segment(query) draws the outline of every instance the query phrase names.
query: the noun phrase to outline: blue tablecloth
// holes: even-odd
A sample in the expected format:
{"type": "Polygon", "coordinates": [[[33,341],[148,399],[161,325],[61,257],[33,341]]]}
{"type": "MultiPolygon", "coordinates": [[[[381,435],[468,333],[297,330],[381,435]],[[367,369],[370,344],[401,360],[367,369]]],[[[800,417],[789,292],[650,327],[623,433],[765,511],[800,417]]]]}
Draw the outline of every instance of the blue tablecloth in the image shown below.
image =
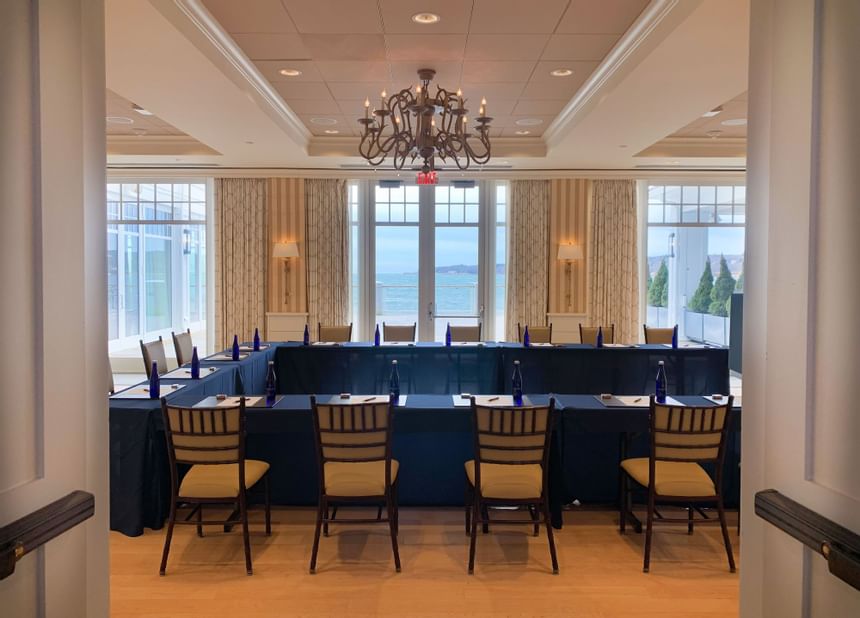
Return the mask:
{"type": "MultiPolygon", "coordinates": [[[[587,365],[590,351],[595,366],[614,377],[617,394],[639,394],[654,390],[650,383],[633,390],[643,380],[638,376],[621,383],[625,362],[634,364],[628,373],[637,375],[660,359],[669,360],[684,377],[673,381],[670,373],[670,393],[705,394],[729,390],[727,363],[718,377],[717,364],[727,362],[725,350],[615,349],[598,350],[580,346],[558,349],[487,345],[480,348],[449,348],[421,345],[410,348],[375,348],[371,346],[305,347],[287,344],[256,354],[238,363],[218,362],[219,371],[198,381],[176,380],[188,386],[167,397],[170,402],[189,406],[213,394],[263,394],[267,361],[273,357],[280,368],[279,390],[287,393],[273,409],[248,409],[247,455],[271,463],[270,480],[274,504],[316,504],[317,475],[309,394],[290,394],[290,389],[306,387],[311,376],[337,381],[337,387],[316,391],[331,394],[347,391],[358,393],[386,392],[371,366],[387,367],[393,355],[410,368],[403,371],[410,384],[430,388],[436,371],[449,371],[448,364],[463,375],[452,374],[444,388],[478,394],[508,392],[491,386],[506,382],[501,368],[517,354],[529,376],[548,371],[547,381],[573,380],[571,388],[588,388],[574,372],[587,365]],[[314,367],[303,375],[290,370],[293,362],[298,368],[314,367]],[[706,368],[715,374],[709,378],[698,375],[706,368]],[[324,377],[323,367],[330,362],[330,377],[324,377]],[[606,359],[615,359],[621,366],[611,367],[606,359]],[[569,361],[568,369],[553,366],[569,361]],[[362,354],[368,358],[361,369],[362,354]],[[351,388],[341,388],[345,379],[351,388]],[[724,382],[726,388],[711,388],[724,382]],[[487,369],[493,376],[480,374],[487,369]]],[[[406,505],[461,505],[464,492],[463,462],[472,457],[473,441],[469,407],[455,407],[450,395],[408,393],[406,406],[395,411],[393,455],[401,462],[400,503],[406,505]]],[[[576,498],[583,502],[610,503],[617,498],[619,434],[648,434],[648,409],[607,409],[592,395],[556,395],[559,414],[550,473],[556,519],[561,503],[576,498]]],[[[110,400],[111,465],[111,529],[138,536],[144,527],[161,528],[169,505],[169,471],[159,403],[155,400],[110,400]]],[[[738,501],[731,474],[737,467],[739,449],[737,437],[730,446],[727,462],[727,494],[730,505],[738,501]]],[[[631,445],[631,455],[648,453],[644,436],[631,445]]],[[[549,390],[530,397],[534,403],[547,402],[549,390]]],[[[677,397],[690,403],[703,403],[702,397],[677,397]]]]}

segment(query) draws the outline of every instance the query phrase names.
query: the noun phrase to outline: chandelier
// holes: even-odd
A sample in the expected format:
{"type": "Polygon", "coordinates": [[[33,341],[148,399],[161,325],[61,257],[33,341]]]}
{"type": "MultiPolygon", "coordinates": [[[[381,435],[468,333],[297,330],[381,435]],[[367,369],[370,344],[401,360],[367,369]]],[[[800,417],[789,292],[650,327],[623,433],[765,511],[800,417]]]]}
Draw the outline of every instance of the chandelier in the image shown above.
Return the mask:
{"type": "Polygon", "coordinates": [[[420,83],[413,89],[407,88],[389,97],[384,90],[381,94],[380,108],[371,111],[369,98],[365,102],[365,117],[357,121],[364,126],[358,153],[372,165],[379,166],[390,153],[395,169],[401,170],[408,158],[412,164],[418,157],[424,161],[421,170],[425,175],[436,170],[434,164],[436,157],[444,163],[452,160],[460,170],[466,170],[472,162],[478,165],[486,164],[491,157],[489,135],[491,118],[486,115],[486,100],[482,99],[478,115],[475,119],[474,133],[470,132],[468,113],[461,90],[454,93],[437,86],[435,95],[430,95],[430,82],[436,74],[433,69],[422,69],[418,71],[420,83]]]}

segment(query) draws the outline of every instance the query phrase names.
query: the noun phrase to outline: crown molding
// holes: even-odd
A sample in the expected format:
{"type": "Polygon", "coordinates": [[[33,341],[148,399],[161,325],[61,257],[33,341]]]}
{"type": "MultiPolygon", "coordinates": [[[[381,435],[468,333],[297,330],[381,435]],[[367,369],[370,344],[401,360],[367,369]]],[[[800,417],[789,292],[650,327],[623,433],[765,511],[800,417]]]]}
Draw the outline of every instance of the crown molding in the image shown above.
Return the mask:
{"type": "Polygon", "coordinates": [[[205,38],[219,56],[224,59],[235,72],[235,77],[251,88],[250,92],[292,140],[305,149],[312,134],[289,106],[286,105],[280,95],[235,42],[199,0],[172,0],[172,2],[186,18],[205,38]]]}
{"type": "Polygon", "coordinates": [[[679,5],[679,0],[652,0],[640,16],[620,39],[582,86],[548,127],[543,138],[549,146],[557,146],[564,136],[585,114],[592,102],[599,102],[599,97],[610,81],[631,58],[634,53],[641,48],[660,23],[679,5]]]}
{"type": "MultiPolygon", "coordinates": [[[[538,158],[547,156],[547,148],[545,142],[539,137],[532,138],[492,138],[492,158],[507,157],[538,158]]],[[[307,155],[314,157],[356,157],[361,138],[348,136],[332,137],[315,136],[310,139],[307,149],[307,155]]]]}
{"type": "Polygon", "coordinates": [[[747,142],[746,138],[727,138],[721,137],[717,138],[701,137],[667,137],[648,147],[635,155],[638,158],[662,157],[669,158],[701,158],[705,157],[712,158],[718,157],[727,158],[746,158],[747,142]]]}

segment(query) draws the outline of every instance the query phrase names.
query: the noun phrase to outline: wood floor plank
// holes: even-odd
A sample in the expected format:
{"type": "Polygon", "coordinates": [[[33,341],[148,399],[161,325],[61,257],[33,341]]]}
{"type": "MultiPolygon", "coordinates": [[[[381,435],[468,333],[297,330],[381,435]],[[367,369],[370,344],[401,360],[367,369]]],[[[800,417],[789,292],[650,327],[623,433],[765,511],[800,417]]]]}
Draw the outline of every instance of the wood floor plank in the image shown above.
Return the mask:
{"type": "MultiPolygon", "coordinates": [[[[245,575],[240,532],[225,534],[216,528],[207,528],[205,538],[196,538],[194,527],[177,527],[166,577],[157,576],[164,531],[149,531],[135,539],[111,533],[111,615],[117,618],[207,618],[339,617],[372,617],[536,616],[578,618],[730,618],[738,614],[738,574],[729,574],[718,527],[702,526],[690,537],[684,525],[656,527],[650,574],[641,573],[644,535],[618,533],[616,513],[608,511],[572,511],[565,514],[566,527],[556,534],[561,574],[552,576],[544,529],[536,539],[527,526],[494,526],[491,534],[478,538],[475,576],[465,574],[469,539],[464,535],[462,509],[402,509],[399,543],[404,572],[395,574],[386,526],[332,526],[332,535],[321,542],[317,576],[306,572],[313,536],[313,509],[274,509],[272,537],[264,537],[260,513],[254,512],[251,535],[254,576],[245,575]]],[[[732,532],[736,560],[739,555],[739,538],[732,532]]],[[[358,509],[354,516],[367,516],[358,509]]]]}

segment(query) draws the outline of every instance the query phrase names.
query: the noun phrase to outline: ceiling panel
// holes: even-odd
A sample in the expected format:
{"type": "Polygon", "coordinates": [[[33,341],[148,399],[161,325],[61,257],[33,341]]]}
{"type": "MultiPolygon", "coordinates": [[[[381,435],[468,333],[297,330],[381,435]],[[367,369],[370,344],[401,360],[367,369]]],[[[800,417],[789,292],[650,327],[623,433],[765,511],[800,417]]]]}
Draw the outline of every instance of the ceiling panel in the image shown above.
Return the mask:
{"type": "Polygon", "coordinates": [[[301,33],[359,34],[366,33],[382,33],[380,16],[376,0],[350,0],[346,2],[339,0],[282,0],[284,6],[287,10],[297,30],[301,33]]]}
{"type": "Polygon", "coordinates": [[[462,80],[468,82],[524,82],[529,80],[536,63],[532,61],[465,61],[463,65],[462,80]]]}
{"type": "Polygon", "coordinates": [[[234,39],[249,59],[257,60],[289,59],[308,60],[312,58],[311,52],[300,35],[296,34],[266,33],[241,33],[232,35],[234,39]]]}
{"type": "Polygon", "coordinates": [[[209,11],[228,32],[233,33],[296,33],[295,28],[280,0],[205,0],[204,4],[209,11]]]}
{"type": "MultiPolygon", "coordinates": [[[[713,117],[699,117],[669,136],[670,137],[703,138],[709,137],[713,139],[726,138],[744,138],[747,134],[747,125],[724,125],[723,121],[747,118],[747,93],[745,92],[722,104],[722,112],[713,117]]],[[[703,109],[703,113],[709,111],[703,109]]]]}
{"type": "MultiPolygon", "coordinates": [[[[390,93],[418,83],[417,69],[430,68],[437,72],[432,84],[454,91],[461,86],[473,117],[483,96],[489,101],[489,114],[499,119],[496,123],[509,123],[526,114],[541,117],[549,124],[590,75],[645,6],[648,0],[437,0],[429,4],[423,0],[202,0],[295,112],[305,120],[314,113],[350,118],[351,126],[363,112],[363,99],[368,96],[376,107],[382,89],[390,93]],[[430,11],[441,17],[436,24],[418,24],[412,21],[413,14],[430,11]],[[563,67],[575,71],[570,77],[552,77],[549,71],[563,67]],[[279,74],[280,69],[296,68],[303,73],[295,78],[279,74]]],[[[324,128],[307,125],[314,134],[323,134],[324,128]]]]}
{"type": "Polygon", "coordinates": [[[592,33],[615,33],[619,34],[624,33],[648,4],[650,0],[571,0],[568,8],[558,27],[557,32],[561,34],[592,33]]]}
{"type": "Polygon", "coordinates": [[[106,118],[123,119],[123,122],[106,122],[106,134],[118,136],[186,136],[185,133],[155,115],[146,116],[134,111],[132,102],[118,94],[108,89],[106,93],[106,118]]]}
{"type": "Polygon", "coordinates": [[[307,34],[302,36],[307,46],[315,60],[385,60],[385,43],[382,35],[366,34],[307,34]]]}
{"type": "Polygon", "coordinates": [[[470,34],[465,48],[465,59],[477,61],[522,60],[538,60],[550,37],[546,34],[470,34]]]}
{"type": "Polygon", "coordinates": [[[517,33],[544,33],[548,34],[554,32],[559,21],[567,6],[568,0],[474,0],[474,7],[471,24],[471,32],[482,33],[512,34],[517,33]]]}
{"type": "Polygon", "coordinates": [[[425,0],[378,0],[382,11],[385,32],[393,34],[402,33],[427,34],[464,34],[468,32],[469,22],[472,12],[473,4],[472,0],[434,0],[431,5],[425,0]],[[413,22],[411,18],[417,13],[431,11],[440,16],[440,21],[435,24],[424,25],[413,22]]]}
{"type": "Polygon", "coordinates": [[[611,34],[557,34],[551,36],[540,59],[549,60],[594,61],[602,60],[619,39],[621,35],[611,34]]]}
{"type": "Polygon", "coordinates": [[[461,61],[463,57],[467,36],[463,34],[423,34],[419,35],[411,34],[390,34],[385,36],[385,41],[388,59],[392,61],[461,61]]]}

